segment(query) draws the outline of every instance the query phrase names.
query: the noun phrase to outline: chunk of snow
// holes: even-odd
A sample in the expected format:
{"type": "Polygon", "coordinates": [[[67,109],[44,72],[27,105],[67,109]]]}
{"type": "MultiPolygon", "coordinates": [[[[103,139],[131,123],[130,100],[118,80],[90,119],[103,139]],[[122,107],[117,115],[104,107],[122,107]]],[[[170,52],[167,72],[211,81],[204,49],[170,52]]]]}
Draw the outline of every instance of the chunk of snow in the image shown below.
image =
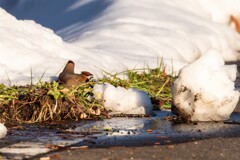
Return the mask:
{"type": "Polygon", "coordinates": [[[194,62],[180,70],[178,77],[174,82],[172,88],[173,104],[172,108],[174,112],[185,118],[189,119],[193,121],[214,121],[227,120],[233,111],[237,104],[239,99],[239,92],[234,90],[234,82],[236,78],[237,69],[237,65],[225,66],[224,61],[220,53],[216,50],[210,50],[200,58],[194,62]]]}
{"type": "Polygon", "coordinates": [[[104,107],[108,110],[113,111],[109,114],[141,114],[150,115],[152,112],[152,104],[150,99],[147,93],[143,91],[138,90],[134,88],[126,89],[122,87],[115,87],[108,83],[104,83],[106,84],[98,84],[94,86],[94,92],[95,98],[100,99],[104,101],[104,107]]]}
{"type": "Polygon", "coordinates": [[[7,129],[1,122],[0,124],[0,139],[5,137],[7,134],[7,129]]]}

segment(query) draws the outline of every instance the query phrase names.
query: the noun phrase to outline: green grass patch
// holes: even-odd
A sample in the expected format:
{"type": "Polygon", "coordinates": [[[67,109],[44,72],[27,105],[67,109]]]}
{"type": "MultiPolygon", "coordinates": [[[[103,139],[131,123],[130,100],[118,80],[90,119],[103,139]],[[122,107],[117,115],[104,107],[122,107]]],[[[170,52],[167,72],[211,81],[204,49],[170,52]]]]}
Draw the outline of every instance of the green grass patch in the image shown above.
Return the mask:
{"type": "Polygon", "coordinates": [[[141,90],[142,90],[148,93],[155,108],[170,108],[171,100],[172,100],[171,91],[171,87],[173,79],[173,77],[172,76],[165,73],[165,69],[160,67],[161,68],[152,69],[146,68],[148,69],[139,69],[129,70],[119,73],[112,74],[104,71],[104,75],[102,79],[100,80],[102,84],[103,83],[107,82],[115,86],[120,86],[126,88],[135,88],[141,90]],[[120,79],[121,75],[125,75],[126,77],[125,79],[121,78],[120,79]]]}
{"type": "Polygon", "coordinates": [[[139,69],[129,70],[119,73],[114,74],[103,71],[103,77],[97,80],[88,82],[83,85],[71,88],[65,88],[57,82],[40,82],[34,85],[33,84],[24,86],[6,86],[0,83],[0,121],[4,123],[12,122],[23,123],[29,123],[66,120],[73,120],[77,121],[81,119],[100,119],[109,117],[108,112],[104,108],[102,102],[93,98],[93,86],[98,83],[102,84],[107,82],[115,86],[119,86],[127,88],[136,88],[144,91],[148,93],[156,109],[157,108],[169,108],[171,103],[171,94],[170,89],[172,82],[172,76],[166,74],[163,66],[155,69],[139,69]],[[118,78],[122,75],[126,76],[126,78],[118,78]]]}

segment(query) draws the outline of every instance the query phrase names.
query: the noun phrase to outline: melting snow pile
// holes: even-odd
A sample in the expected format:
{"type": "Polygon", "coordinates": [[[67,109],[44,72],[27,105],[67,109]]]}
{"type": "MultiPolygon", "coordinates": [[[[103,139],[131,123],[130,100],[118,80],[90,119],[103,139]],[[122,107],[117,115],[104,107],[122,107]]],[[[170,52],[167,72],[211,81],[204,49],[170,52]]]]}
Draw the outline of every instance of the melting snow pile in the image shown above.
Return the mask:
{"type": "Polygon", "coordinates": [[[7,129],[1,122],[0,124],[0,139],[5,137],[7,133],[7,129]]]}
{"type": "Polygon", "coordinates": [[[194,62],[180,70],[178,77],[174,82],[172,90],[173,100],[173,104],[172,109],[174,113],[178,114],[183,117],[193,121],[214,121],[227,120],[232,112],[236,106],[239,99],[239,92],[234,90],[234,82],[236,78],[237,69],[237,65],[224,65],[224,61],[221,55],[218,51],[214,50],[210,50],[203,56],[194,62]]]}
{"type": "Polygon", "coordinates": [[[141,114],[150,115],[152,112],[152,106],[151,101],[147,93],[146,92],[135,89],[134,88],[126,89],[122,87],[115,87],[110,84],[106,83],[104,84],[99,84],[94,86],[94,92],[95,98],[100,99],[104,101],[104,107],[108,110],[113,111],[109,114],[141,114]]]}

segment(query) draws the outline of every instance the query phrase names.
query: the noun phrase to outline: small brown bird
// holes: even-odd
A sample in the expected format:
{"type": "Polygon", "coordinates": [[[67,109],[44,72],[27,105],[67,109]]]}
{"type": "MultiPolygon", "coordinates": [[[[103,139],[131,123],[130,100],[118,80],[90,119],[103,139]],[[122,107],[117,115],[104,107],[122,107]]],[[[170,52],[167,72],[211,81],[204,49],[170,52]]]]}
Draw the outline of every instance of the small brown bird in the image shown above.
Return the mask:
{"type": "Polygon", "coordinates": [[[93,76],[90,72],[84,71],[80,73],[82,74],[76,74],[74,73],[74,69],[75,65],[73,61],[69,60],[62,72],[60,73],[59,78],[58,77],[59,82],[63,83],[66,87],[77,86],[89,81],[89,80],[94,77],[91,76],[93,76]]]}

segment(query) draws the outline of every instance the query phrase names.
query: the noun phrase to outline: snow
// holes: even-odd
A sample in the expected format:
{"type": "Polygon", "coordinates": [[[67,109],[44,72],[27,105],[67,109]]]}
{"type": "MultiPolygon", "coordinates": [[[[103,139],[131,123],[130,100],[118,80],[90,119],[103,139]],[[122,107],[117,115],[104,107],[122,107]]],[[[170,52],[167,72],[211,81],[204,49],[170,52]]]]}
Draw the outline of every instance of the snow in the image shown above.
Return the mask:
{"type": "Polygon", "coordinates": [[[231,66],[224,65],[224,61],[219,51],[215,50],[210,50],[196,61],[185,67],[180,70],[178,77],[174,82],[172,89],[173,103],[176,108],[178,114],[193,121],[214,121],[227,120],[239,101],[239,97],[240,93],[234,90],[234,81],[236,80],[237,66],[235,65],[229,65],[231,66]]]}
{"type": "Polygon", "coordinates": [[[7,129],[1,122],[0,124],[0,139],[5,137],[7,133],[7,129]]]}
{"type": "MultiPolygon", "coordinates": [[[[240,35],[236,31],[233,25],[229,26],[231,14],[240,20],[240,0],[166,0],[140,0],[136,1],[124,0],[74,0],[70,1],[62,0],[23,0],[19,1],[13,0],[0,0],[0,40],[0,83],[9,84],[26,84],[32,82],[55,80],[68,60],[75,61],[77,72],[86,71],[91,72],[96,78],[102,76],[101,69],[110,72],[119,72],[128,69],[149,67],[152,68],[158,67],[159,61],[163,58],[168,73],[177,72],[185,66],[191,63],[196,64],[195,60],[203,58],[205,53],[212,49],[216,50],[218,60],[214,60],[210,61],[204,57],[201,61],[208,62],[204,71],[209,74],[210,70],[217,78],[213,79],[220,82],[215,84],[208,80],[204,81],[203,86],[209,81],[214,87],[224,88],[230,93],[235,93],[234,98],[234,103],[238,93],[233,92],[233,85],[232,81],[236,78],[235,74],[236,70],[235,66],[218,67],[223,66],[221,58],[225,61],[235,61],[240,60],[239,49],[240,51],[240,35]]],[[[131,92],[131,94],[140,93],[133,89],[129,91],[120,91],[123,92],[131,92]]],[[[217,97],[223,98],[224,93],[218,92],[217,97]]],[[[213,94],[217,90],[213,89],[206,96],[213,94]]],[[[115,91],[122,90],[119,88],[115,88],[108,86],[115,91]]],[[[227,113],[222,119],[228,117],[227,113]]],[[[198,67],[194,67],[198,71],[198,67]]],[[[230,108],[226,112],[230,112],[230,108]]]]}
{"type": "Polygon", "coordinates": [[[111,111],[110,114],[132,114],[147,115],[151,115],[152,111],[152,104],[150,99],[147,93],[143,91],[138,90],[134,88],[126,89],[122,87],[115,87],[108,83],[104,83],[106,84],[98,84],[94,86],[94,92],[95,98],[103,101],[104,102],[104,106],[106,109],[111,111]]]}
{"type": "Polygon", "coordinates": [[[71,1],[59,0],[54,0],[50,1],[46,0],[17,1],[11,0],[1,0],[0,6],[4,8],[19,19],[32,19],[30,20],[18,20],[1,9],[0,10],[0,21],[5,23],[0,23],[0,57],[1,55],[0,64],[1,68],[0,75],[0,82],[8,84],[10,78],[11,84],[24,84],[29,83],[33,77],[35,83],[44,75],[42,80],[51,80],[55,79],[66,62],[71,59],[76,63],[76,70],[80,71],[86,70],[94,74],[94,76],[101,76],[101,69],[111,72],[116,72],[128,69],[137,68],[142,68],[148,66],[153,68],[158,66],[158,63],[162,57],[170,74],[173,68],[175,72],[197,59],[210,49],[217,49],[223,56],[225,60],[236,60],[240,59],[237,52],[240,48],[240,35],[233,29],[228,26],[230,15],[238,16],[240,12],[239,10],[240,0],[234,0],[230,1],[226,0],[181,0],[183,1],[174,0],[170,1],[166,0],[142,0],[138,1],[120,0],[75,0],[71,1]],[[42,25],[51,28],[51,30],[41,26],[42,25]],[[33,20],[41,24],[36,24],[33,20]]]}

